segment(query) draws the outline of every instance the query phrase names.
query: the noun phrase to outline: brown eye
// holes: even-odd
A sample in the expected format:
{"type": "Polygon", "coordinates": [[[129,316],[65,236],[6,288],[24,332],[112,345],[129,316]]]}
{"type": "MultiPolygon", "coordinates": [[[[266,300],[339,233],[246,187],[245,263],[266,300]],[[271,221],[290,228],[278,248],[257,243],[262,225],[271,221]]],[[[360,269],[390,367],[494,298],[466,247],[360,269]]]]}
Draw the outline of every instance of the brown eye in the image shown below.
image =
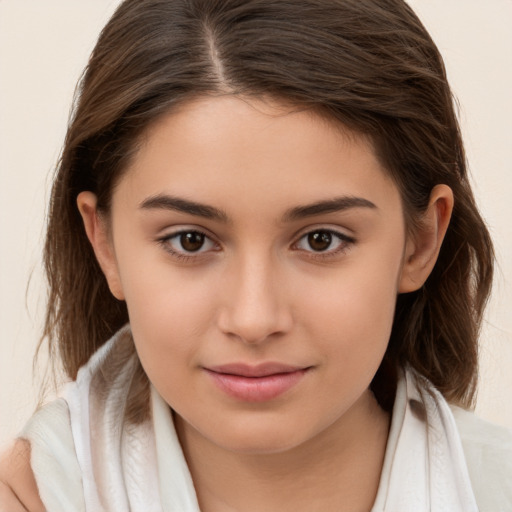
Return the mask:
{"type": "Polygon", "coordinates": [[[185,232],[180,235],[180,243],[183,249],[188,252],[194,252],[198,251],[203,247],[205,240],[205,234],[198,232],[185,232]]]}
{"type": "Polygon", "coordinates": [[[313,251],[318,252],[325,251],[329,249],[333,241],[333,236],[331,232],[325,231],[317,231],[307,234],[307,240],[308,244],[313,251]]]}
{"type": "Polygon", "coordinates": [[[209,252],[218,250],[217,244],[203,232],[194,230],[185,230],[166,236],[159,240],[159,241],[166,251],[177,257],[184,258],[192,258],[206,252],[209,252]]]}
{"type": "Polygon", "coordinates": [[[323,256],[323,257],[334,256],[342,253],[349,248],[355,243],[355,239],[343,233],[337,231],[326,229],[317,229],[304,234],[294,245],[294,248],[312,254],[316,253],[318,257],[323,256]]]}

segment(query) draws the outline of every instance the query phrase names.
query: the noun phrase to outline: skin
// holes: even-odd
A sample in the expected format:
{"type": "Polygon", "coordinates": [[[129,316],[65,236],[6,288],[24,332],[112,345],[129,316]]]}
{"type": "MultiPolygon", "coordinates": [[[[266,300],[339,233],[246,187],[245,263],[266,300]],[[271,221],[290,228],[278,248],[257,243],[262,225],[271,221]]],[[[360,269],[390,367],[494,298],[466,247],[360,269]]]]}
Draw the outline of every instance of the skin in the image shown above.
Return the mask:
{"type": "Polygon", "coordinates": [[[0,458],[0,512],[44,512],[45,508],[39,497],[36,483],[30,465],[30,444],[26,441],[20,439],[16,441],[3,452],[0,458]]]}
{"type": "Polygon", "coordinates": [[[175,422],[203,512],[281,510],[370,510],[377,493],[390,420],[368,389],[388,344],[397,294],[420,288],[434,266],[454,202],[449,187],[435,186],[420,231],[407,237],[399,190],[381,166],[369,141],[307,111],[299,111],[275,102],[225,96],[191,101],[159,121],[146,133],[141,148],[114,191],[109,219],[98,214],[94,194],[82,192],[77,199],[88,236],[114,296],[127,302],[136,348],[151,382],[175,412],[175,422]],[[209,369],[228,363],[256,364],[272,361],[306,370],[294,386],[270,400],[248,401],[231,396],[215,385],[209,369]],[[185,232],[200,241],[191,252],[183,245],[185,232]]]}

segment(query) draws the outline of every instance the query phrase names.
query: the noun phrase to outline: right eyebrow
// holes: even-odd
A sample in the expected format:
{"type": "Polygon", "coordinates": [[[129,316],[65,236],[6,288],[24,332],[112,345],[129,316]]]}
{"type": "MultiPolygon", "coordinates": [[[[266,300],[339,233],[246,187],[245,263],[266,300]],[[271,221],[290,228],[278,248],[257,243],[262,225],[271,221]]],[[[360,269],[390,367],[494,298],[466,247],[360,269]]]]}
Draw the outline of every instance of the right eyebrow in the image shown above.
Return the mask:
{"type": "Polygon", "coordinates": [[[142,201],[139,207],[144,210],[161,209],[175,211],[222,222],[227,223],[229,219],[227,215],[224,211],[212,206],[165,194],[160,194],[151,196],[142,201]]]}
{"type": "Polygon", "coordinates": [[[298,206],[287,211],[284,216],[284,221],[293,221],[324,214],[334,213],[354,208],[359,208],[378,209],[374,203],[362,197],[348,196],[343,196],[316,202],[308,205],[298,206]]]}

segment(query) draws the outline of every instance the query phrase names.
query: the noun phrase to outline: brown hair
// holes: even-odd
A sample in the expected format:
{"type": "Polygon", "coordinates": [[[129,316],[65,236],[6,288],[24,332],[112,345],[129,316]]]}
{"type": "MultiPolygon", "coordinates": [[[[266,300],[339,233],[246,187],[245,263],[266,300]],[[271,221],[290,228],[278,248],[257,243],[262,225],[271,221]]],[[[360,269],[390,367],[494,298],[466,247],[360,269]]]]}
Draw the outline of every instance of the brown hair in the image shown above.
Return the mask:
{"type": "Polygon", "coordinates": [[[45,253],[45,262],[50,291],[44,334],[71,379],[99,346],[129,320],[125,304],[116,300],[110,293],[85,234],[76,205],[77,193],[87,189],[97,194],[99,209],[108,214],[112,191],[134,153],[141,135],[156,119],[190,97],[208,94],[237,94],[247,96],[269,96],[315,110],[372,139],[381,161],[401,191],[408,225],[412,230],[427,205],[432,187],[443,182],[452,188],[455,198],[453,216],[434,271],[420,291],[399,296],[388,351],[371,387],[383,405],[389,405],[398,367],[408,364],[433,382],[448,400],[468,407],[474,396],[477,373],[477,340],[482,314],[492,283],[493,252],[489,234],[479,214],[468,181],[464,151],[452,99],[441,56],[422,24],[403,0],[128,0],[122,3],[101,34],[78,89],[76,101],[52,193],[45,253]]]}

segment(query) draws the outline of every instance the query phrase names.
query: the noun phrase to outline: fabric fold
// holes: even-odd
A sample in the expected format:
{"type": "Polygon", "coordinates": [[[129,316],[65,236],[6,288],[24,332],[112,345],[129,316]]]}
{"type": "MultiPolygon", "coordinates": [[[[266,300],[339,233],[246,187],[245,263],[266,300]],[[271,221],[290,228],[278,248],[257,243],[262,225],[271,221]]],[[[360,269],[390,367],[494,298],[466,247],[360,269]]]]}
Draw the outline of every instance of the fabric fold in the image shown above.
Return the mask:
{"type": "MultiPolygon", "coordinates": [[[[69,385],[62,399],[47,406],[46,411],[58,411],[60,419],[49,420],[44,408],[31,419],[23,434],[32,444],[32,465],[43,500],[53,504],[50,512],[76,510],[91,512],[200,512],[193,482],[174,425],[171,409],[155,389],[151,387],[150,414],[146,421],[135,425],[124,419],[131,384],[139,363],[134,347],[130,329],[126,326],[101,348],[80,371],[75,382],[69,385]],[[59,480],[67,482],[68,488],[56,487],[59,480]],[[58,435],[47,435],[53,424],[58,435]],[[69,504],[67,509],[59,506],[59,501],[69,504]]],[[[478,512],[457,426],[450,408],[440,393],[426,380],[410,369],[406,369],[399,380],[380,484],[372,512],[478,512]]]]}
{"type": "Polygon", "coordinates": [[[428,381],[408,368],[399,380],[380,485],[372,512],[479,512],[472,488],[459,434],[451,410],[442,396],[428,381]]]}

